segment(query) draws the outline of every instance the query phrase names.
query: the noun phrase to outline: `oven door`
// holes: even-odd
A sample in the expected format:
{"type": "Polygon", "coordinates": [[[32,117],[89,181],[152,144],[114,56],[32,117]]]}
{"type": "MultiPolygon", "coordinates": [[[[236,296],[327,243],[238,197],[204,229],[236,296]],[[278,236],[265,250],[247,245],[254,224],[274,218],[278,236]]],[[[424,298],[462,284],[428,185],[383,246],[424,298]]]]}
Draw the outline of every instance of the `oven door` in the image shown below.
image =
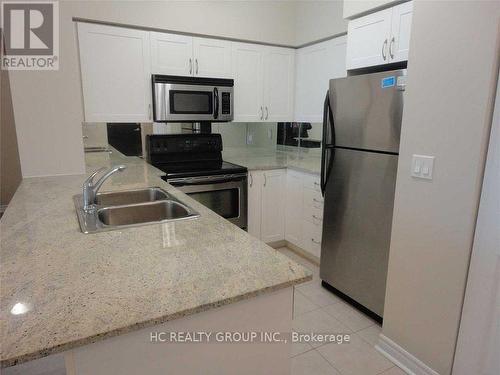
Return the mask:
{"type": "Polygon", "coordinates": [[[187,178],[171,179],[166,181],[210,209],[239,227],[245,229],[247,228],[247,174],[235,174],[233,175],[209,176],[187,178]]]}
{"type": "Polygon", "coordinates": [[[213,86],[184,84],[178,84],[158,82],[154,84],[154,121],[176,121],[178,122],[187,121],[191,122],[196,121],[212,121],[217,120],[220,106],[218,88],[213,86]]]}

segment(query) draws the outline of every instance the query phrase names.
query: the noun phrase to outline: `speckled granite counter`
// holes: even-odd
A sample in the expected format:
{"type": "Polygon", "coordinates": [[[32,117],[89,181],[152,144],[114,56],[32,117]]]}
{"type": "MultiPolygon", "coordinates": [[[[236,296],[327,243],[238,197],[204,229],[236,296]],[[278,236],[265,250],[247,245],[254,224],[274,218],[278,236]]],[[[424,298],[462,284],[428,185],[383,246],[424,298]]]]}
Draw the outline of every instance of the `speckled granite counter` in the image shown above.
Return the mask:
{"type": "Polygon", "coordinates": [[[0,222],[1,238],[1,316],[0,325],[1,343],[1,366],[6,367],[93,342],[234,302],[266,292],[287,287],[311,279],[311,273],[307,270],[230,223],[161,180],[161,172],[138,158],[129,158],[118,154],[97,153],[86,155],[89,171],[101,166],[122,163],[128,166],[127,170],[110,178],[101,190],[121,190],[149,186],[160,186],[196,209],[201,215],[199,219],[166,224],[152,225],[87,235],[81,234],[72,200],[72,195],[80,193],[83,175],[24,179],[0,222]]]}
{"type": "Polygon", "coordinates": [[[321,167],[321,153],[320,149],[300,149],[296,147],[288,147],[278,146],[278,148],[262,148],[248,146],[250,147],[243,147],[225,148],[223,152],[223,157],[226,161],[247,167],[250,170],[264,170],[286,168],[290,168],[309,173],[319,174],[321,167]]]}

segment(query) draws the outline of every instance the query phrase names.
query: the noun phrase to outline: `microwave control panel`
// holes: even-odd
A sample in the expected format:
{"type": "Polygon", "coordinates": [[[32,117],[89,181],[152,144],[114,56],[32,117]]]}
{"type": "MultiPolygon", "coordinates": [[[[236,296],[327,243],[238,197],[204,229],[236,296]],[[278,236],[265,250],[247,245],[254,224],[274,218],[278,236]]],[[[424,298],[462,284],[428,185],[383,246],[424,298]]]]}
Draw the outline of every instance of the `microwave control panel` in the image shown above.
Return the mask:
{"type": "Polygon", "coordinates": [[[222,95],[222,103],[221,108],[222,114],[231,114],[231,102],[230,93],[228,92],[223,92],[222,95]]]}

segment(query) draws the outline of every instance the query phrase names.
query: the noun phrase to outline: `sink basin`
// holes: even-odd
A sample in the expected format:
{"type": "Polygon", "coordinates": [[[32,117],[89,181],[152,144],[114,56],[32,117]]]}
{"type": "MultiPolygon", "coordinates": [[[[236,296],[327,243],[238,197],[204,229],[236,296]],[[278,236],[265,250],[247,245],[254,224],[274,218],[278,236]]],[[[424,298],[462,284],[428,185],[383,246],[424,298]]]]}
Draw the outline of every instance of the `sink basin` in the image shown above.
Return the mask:
{"type": "Polygon", "coordinates": [[[149,187],[151,188],[123,191],[107,192],[97,193],[95,200],[95,204],[102,206],[116,206],[158,201],[172,198],[169,194],[163,190],[157,187],[149,187]]]}
{"type": "Polygon", "coordinates": [[[147,204],[140,204],[124,206],[110,207],[99,209],[97,213],[99,221],[106,226],[126,226],[140,224],[177,220],[189,218],[197,215],[191,209],[177,201],[171,200],[165,200],[147,204]]]}
{"type": "Polygon", "coordinates": [[[83,207],[83,198],[82,193],[73,197],[73,198],[80,227],[83,233],[95,233],[145,225],[149,225],[181,220],[192,219],[199,217],[199,213],[172,195],[160,188],[156,187],[150,187],[146,188],[124,191],[108,192],[98,193],[95,200],[95,209],[85,211],[83,207]]]}

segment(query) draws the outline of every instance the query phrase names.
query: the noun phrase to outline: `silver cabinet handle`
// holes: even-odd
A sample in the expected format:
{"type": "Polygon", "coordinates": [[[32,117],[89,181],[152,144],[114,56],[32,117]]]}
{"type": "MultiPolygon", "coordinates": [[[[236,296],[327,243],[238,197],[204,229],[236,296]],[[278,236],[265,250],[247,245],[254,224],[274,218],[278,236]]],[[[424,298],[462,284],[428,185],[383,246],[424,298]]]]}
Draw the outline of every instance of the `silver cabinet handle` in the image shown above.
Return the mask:
{"type": "Polygon", "coordinates": [[[317,203],[322,204],[323,202],[315,198],[313,198],[313,202],[317,203]]]}
{"type": "Polygon", "coordinates": [[[316,244],[320,244],[322,242],[314,240],[314,238],[311,238],[311,241],[316,244]]]}
{"type": "Polygon", "coordinates": [[[322,220],[322,219],[315,215],[312,215],[312,218],[318,220],[322,220]]]}
{"type": "Polygon", "coordinates": [[[133,129],[133,131],[138,132],[140,131],[140,127],[133,129]]]}
{"type": "Polygon", "coordinates": [[[250,172],[249,176],[250,178],[250,183],[249,184],[251,188],[253,185],[253,176],[250,172]]]}
{"type": "Polygon", "coordinates": [[[263,108],[261,105],[260,110],[260,120],[263,120],[263,108]]]}
{"type": "Polygon", "coordinates": [[[267,178],[265,173],[263,174],[264,178],[264,186],[263,184],[264,188],[267,184],[267,178]]]}
{"type": "Polygon", "coordinates": [[[266,110],[266,115],[265,119],[267,120],[269,116],[269,113],[267,105],[265,108],[266,110]]]}
{"type": "Polygon", "coordinates": [[[386,38],[385,40],[382,47],[382,56],[384,61],[385,61],[387,57],[385,51],[385,50],[387,46],[388,41],[386,38]]]}
{"type": "Polygon", "coordinates": [[[196,58],[195,60],[196,70],[195,74],[198,75],[199,69],[198,59],[196,58]]]}
{"type": "Polygon", "coordinates": [[[90,138],[86,135],[83,135],[82,137],[83,139],[87,139],[90,138]]]}
{"type": "Polygon", "coordinates": [[[389,46],[389,54],[392,60],[393,58],[394,60],[394,56],[393,51],[392,49],[395,42],[395,38],[393,37],[392,36],[389,46]]]}
{"type": "Polygon", "coordinates": [[[189,59],[189,73],[191,76],[193,68],[192,62],[192,60],[190,57],[189,59]]]}
{"type": "Polygon", "coordinates": [[[320,186],[320,184],[319,183],[315,181],[314,184],[316,186],[320,186]]]}

